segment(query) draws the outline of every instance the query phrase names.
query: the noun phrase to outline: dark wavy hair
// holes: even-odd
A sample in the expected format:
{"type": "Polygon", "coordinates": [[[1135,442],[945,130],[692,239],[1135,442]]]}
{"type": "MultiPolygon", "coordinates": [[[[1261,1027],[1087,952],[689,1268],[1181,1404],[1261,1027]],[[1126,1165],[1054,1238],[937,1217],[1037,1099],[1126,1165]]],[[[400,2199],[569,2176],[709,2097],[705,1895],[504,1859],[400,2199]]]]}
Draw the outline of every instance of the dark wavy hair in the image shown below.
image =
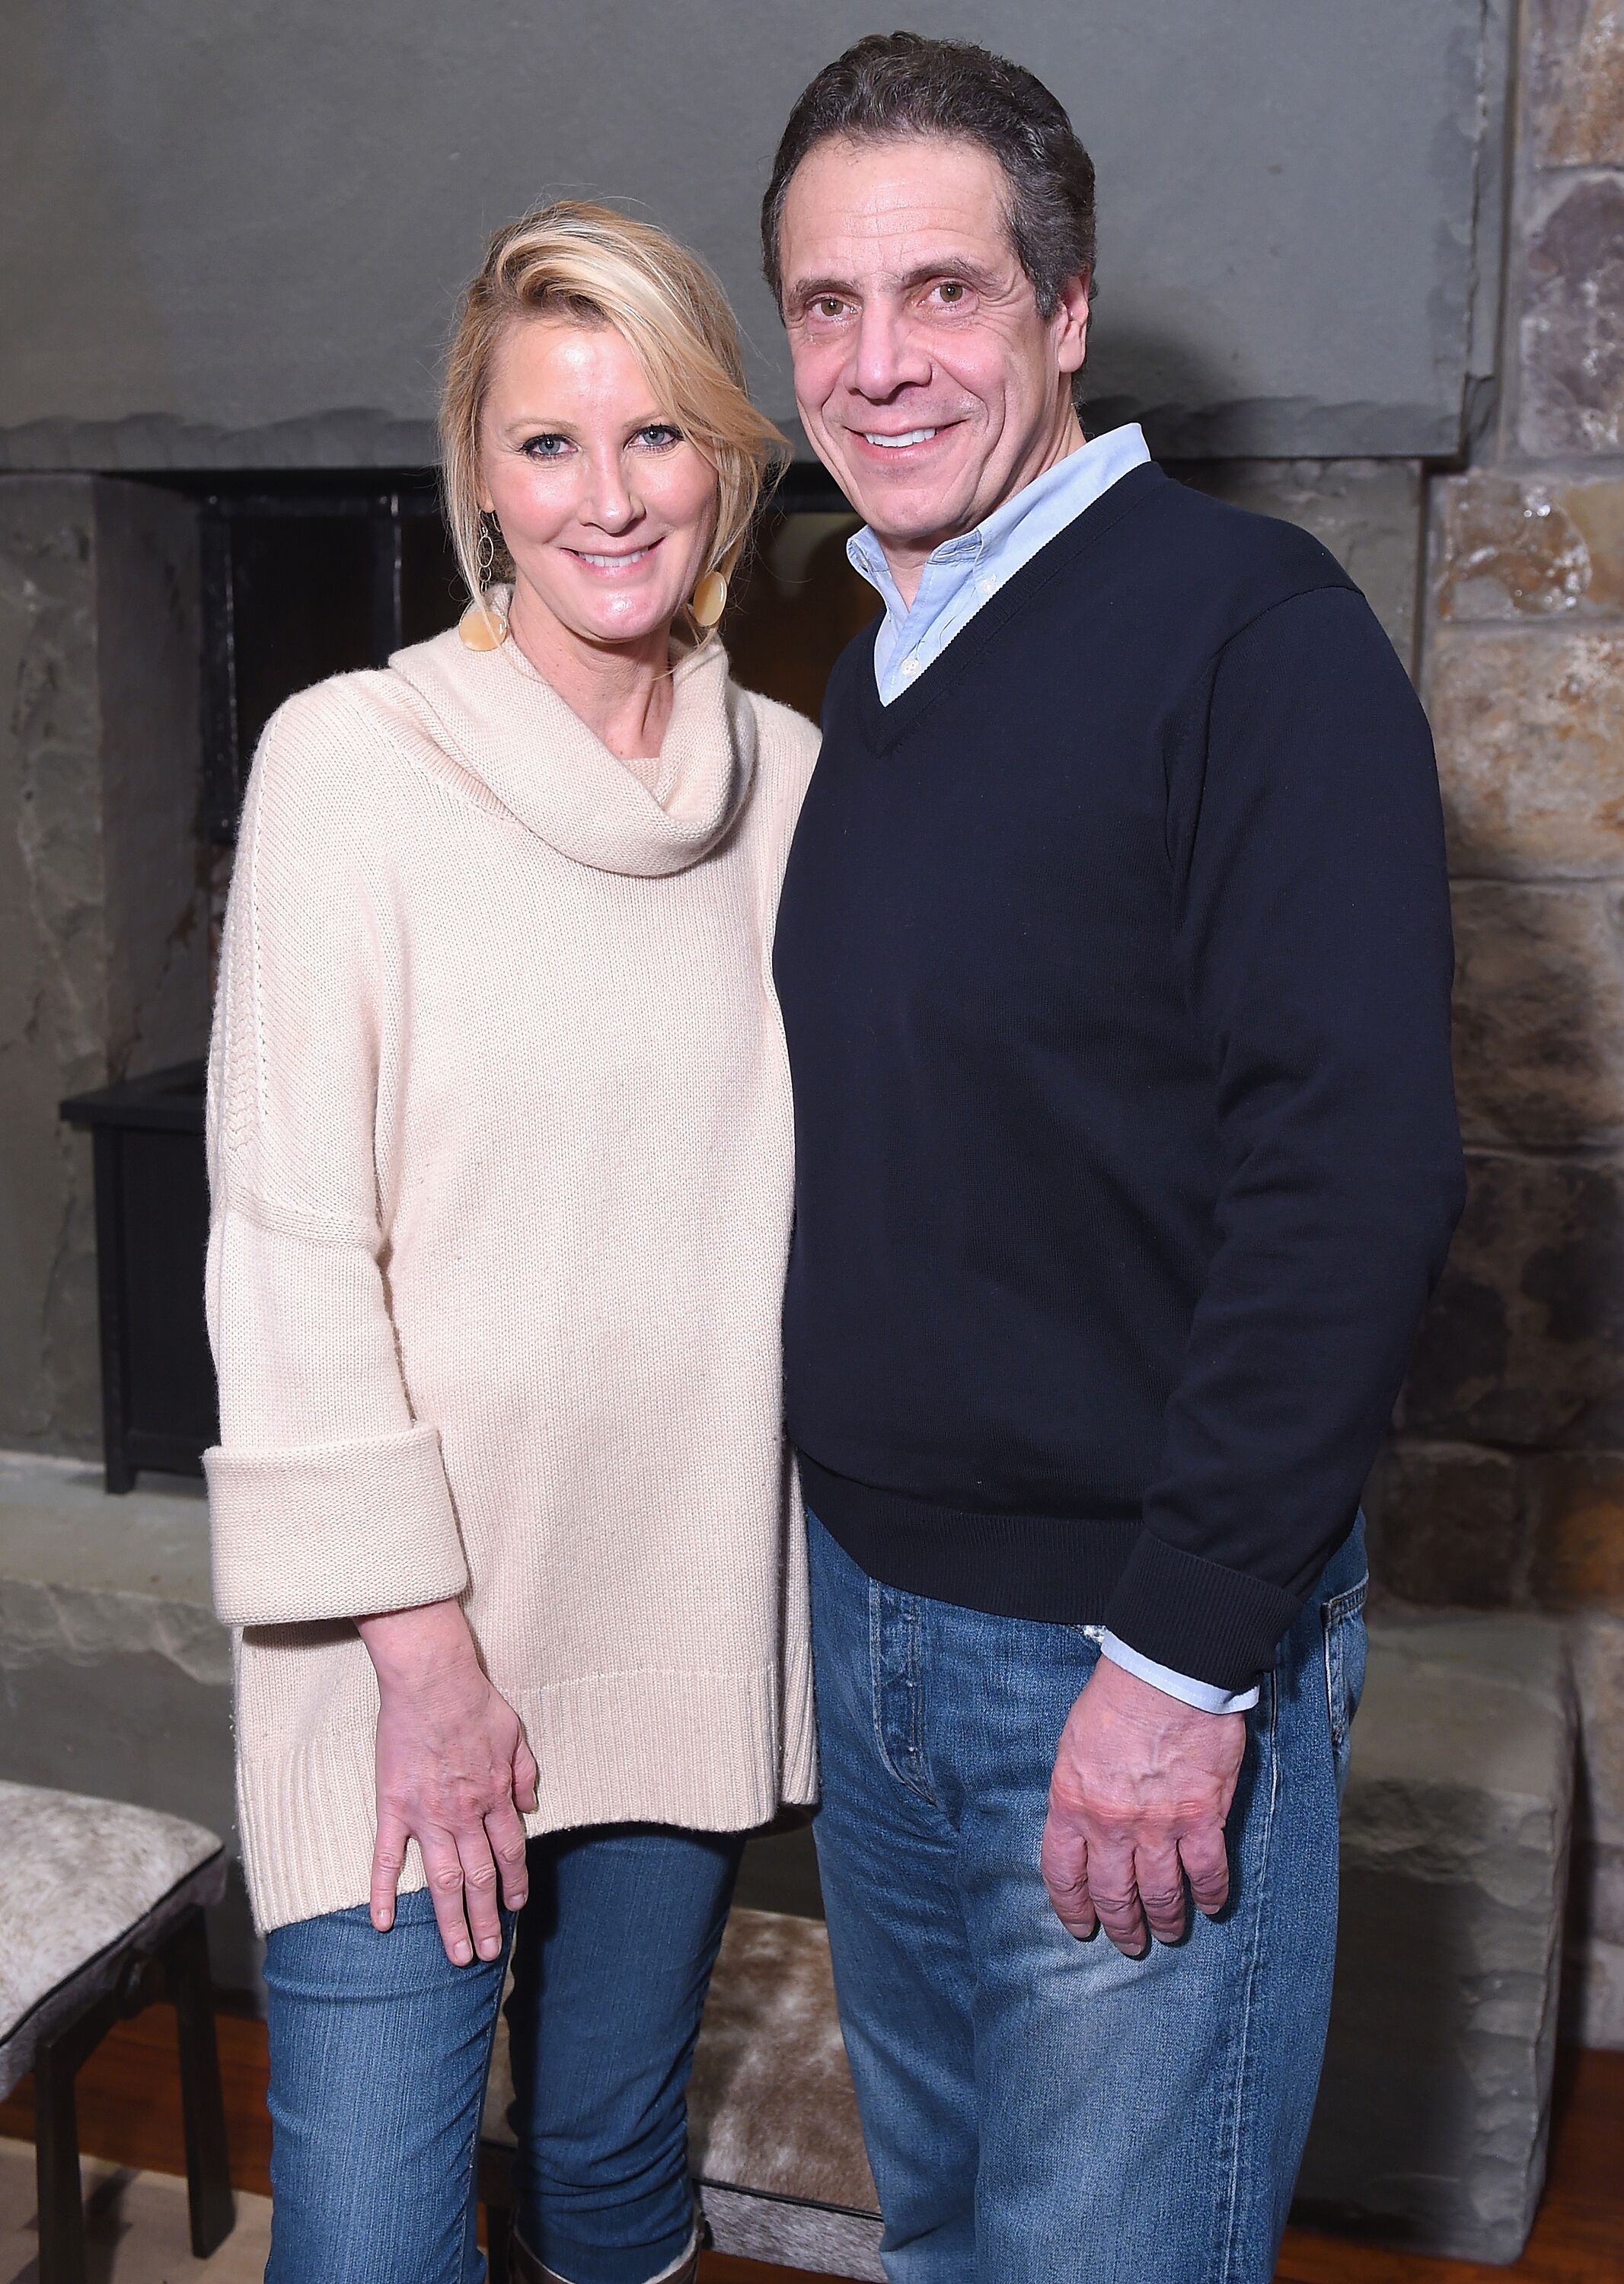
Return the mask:
{"type": "Polygon", "coordinates": [[[1096,256],[1094,166],[1059,102],[1033,74],[978,45],[898,31],[864,37],[820,72],[798,98],[779,145],[761,208],[762,257],[767,282],[782,308],[779,242],[785,199],[793,174],[815,146],[829,139],[879,140],[925,136],[979,145],[1000,164],[1009,185],[1007,217],[1014,248],[1044,317],[1052,314],[1067,278],[1092,274],[1096,256]]]}

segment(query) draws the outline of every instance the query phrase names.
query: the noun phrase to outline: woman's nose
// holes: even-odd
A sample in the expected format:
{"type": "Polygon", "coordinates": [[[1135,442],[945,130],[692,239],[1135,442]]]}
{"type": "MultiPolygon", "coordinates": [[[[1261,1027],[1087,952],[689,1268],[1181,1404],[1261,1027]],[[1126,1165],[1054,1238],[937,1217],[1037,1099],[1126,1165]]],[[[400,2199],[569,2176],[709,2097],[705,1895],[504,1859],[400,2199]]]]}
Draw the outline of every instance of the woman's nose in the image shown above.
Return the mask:
{"type": "Polygon", "coordinates": [[[640,504],[634,498],[618,455],[593,465],[582,511],[586,520],[613,534],[628,529],[641,512],[640,504]]]}

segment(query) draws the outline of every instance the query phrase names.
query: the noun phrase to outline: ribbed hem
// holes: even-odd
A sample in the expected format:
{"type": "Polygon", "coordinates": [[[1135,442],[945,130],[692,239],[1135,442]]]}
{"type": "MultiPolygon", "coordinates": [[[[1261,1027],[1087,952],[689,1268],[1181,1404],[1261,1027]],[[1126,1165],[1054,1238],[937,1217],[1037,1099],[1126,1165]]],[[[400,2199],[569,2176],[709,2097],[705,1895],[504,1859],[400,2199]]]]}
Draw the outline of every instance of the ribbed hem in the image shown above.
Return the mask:
{"type": "Polygon", "coordinates": [[[1245,1691],[1273,1662],[1279,1641],[1298,1615],[1299,1602],[1274,1584],[1198,1556],[1141,1531],[1112,1597],[1105,1622],[1110,1630],[1148,1659],[1227,1691],[1245,1691]]]}
{"type": "Polygon", "coordinates": [[[255,1626],[336,1619],[418,1606],[461,1593],[469,1576],[434,1427],[420,1424],[388,1436],[280,1451],[214,1448],[203,1454],[209,1490],[215,1600],[219,1617],[228,1625],[255,1626]]]}
{"type": "MultiPolygon", "coordinates": [[[[810,1805],[816,1790],[809,1662],[798,1651],[786,1672],[775,1666],[743,1675],[647,1670],[578,1678],[514,1699],[540,1770],[538,1809],[524,1819],[529,1834],[608,1823],[650,1822],[700,1831],[742,1831],[767,1824],[783,1804],[810,1805]]],[[[260,1931],[365,1903],[369,1895],[375,1822],[374,1736],[368,1728],[322,1733],[298,1750],[272,1759],[247,1735],[239,1740],[238,1807],[245,1869],[260,1931]]],[[[402,1893],[424,1886],[423,1865],[413,1845],[399,1887],[402,1893]]]]}
{"type": "Polygon", "coordinates": [[[1027,1514],[989,1513],[935,1504],[835,1474],[800,1451],[798,1461],[806,1505],[847,1553],[872,1578],[904,1592],[997,1615],[1072,1624],[1100,1623],[1142,1529],[1137,1519],[1092,1521],[1027,1514]]]}

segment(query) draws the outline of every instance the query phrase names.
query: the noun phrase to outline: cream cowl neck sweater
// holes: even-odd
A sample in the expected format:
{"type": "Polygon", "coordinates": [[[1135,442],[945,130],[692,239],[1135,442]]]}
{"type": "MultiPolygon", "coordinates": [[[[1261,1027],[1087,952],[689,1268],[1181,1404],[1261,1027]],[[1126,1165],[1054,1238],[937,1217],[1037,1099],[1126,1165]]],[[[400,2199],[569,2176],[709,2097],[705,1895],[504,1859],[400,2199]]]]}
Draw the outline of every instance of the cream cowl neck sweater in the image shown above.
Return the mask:
{"type": "MultiPolygon", "coordinates": [[[[238,1799],[244,1854],[257,1921],[266,1928],[365,1901],[374,1834],[375,1678],[353,1617],[460,1596],[491,1679],[520,1716],[541,1772],[534,1832],[623,1819],[738,1831],[816,1795],[803,1544],[781,1422],[780,1312],[792,1206],[792,1098],[769,951],[786,849],[818,741],[801,717],[733,685],[716,641],[683,658],[652,791],[597,739],[512,645],[474,654],[451,633],[293,699],[271,721],[253,770],[227,921],[208,1087],[212,1222],[207,1298],[221,1394],[221,1444],[207,1455],[217,1610],[238,1632],[238,1799]]],[[[415,1846],[402,1886],[424,1882],[415,1846]]]]}

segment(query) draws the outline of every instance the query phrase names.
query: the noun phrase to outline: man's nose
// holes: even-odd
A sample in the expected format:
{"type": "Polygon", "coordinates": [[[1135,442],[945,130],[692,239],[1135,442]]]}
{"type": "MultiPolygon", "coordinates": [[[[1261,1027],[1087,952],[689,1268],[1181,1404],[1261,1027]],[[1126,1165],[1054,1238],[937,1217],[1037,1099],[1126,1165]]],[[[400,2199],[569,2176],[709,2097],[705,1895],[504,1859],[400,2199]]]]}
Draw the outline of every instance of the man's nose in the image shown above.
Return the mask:
{"type": "Polygon", "coordinates": [[[871,305],[864,308],[859,321],[848,381],[854,392],[875,403],[886,403],[902,387],[927,384],[931,374],[931,361],[904,313],[885,305],[871,305]]]}

